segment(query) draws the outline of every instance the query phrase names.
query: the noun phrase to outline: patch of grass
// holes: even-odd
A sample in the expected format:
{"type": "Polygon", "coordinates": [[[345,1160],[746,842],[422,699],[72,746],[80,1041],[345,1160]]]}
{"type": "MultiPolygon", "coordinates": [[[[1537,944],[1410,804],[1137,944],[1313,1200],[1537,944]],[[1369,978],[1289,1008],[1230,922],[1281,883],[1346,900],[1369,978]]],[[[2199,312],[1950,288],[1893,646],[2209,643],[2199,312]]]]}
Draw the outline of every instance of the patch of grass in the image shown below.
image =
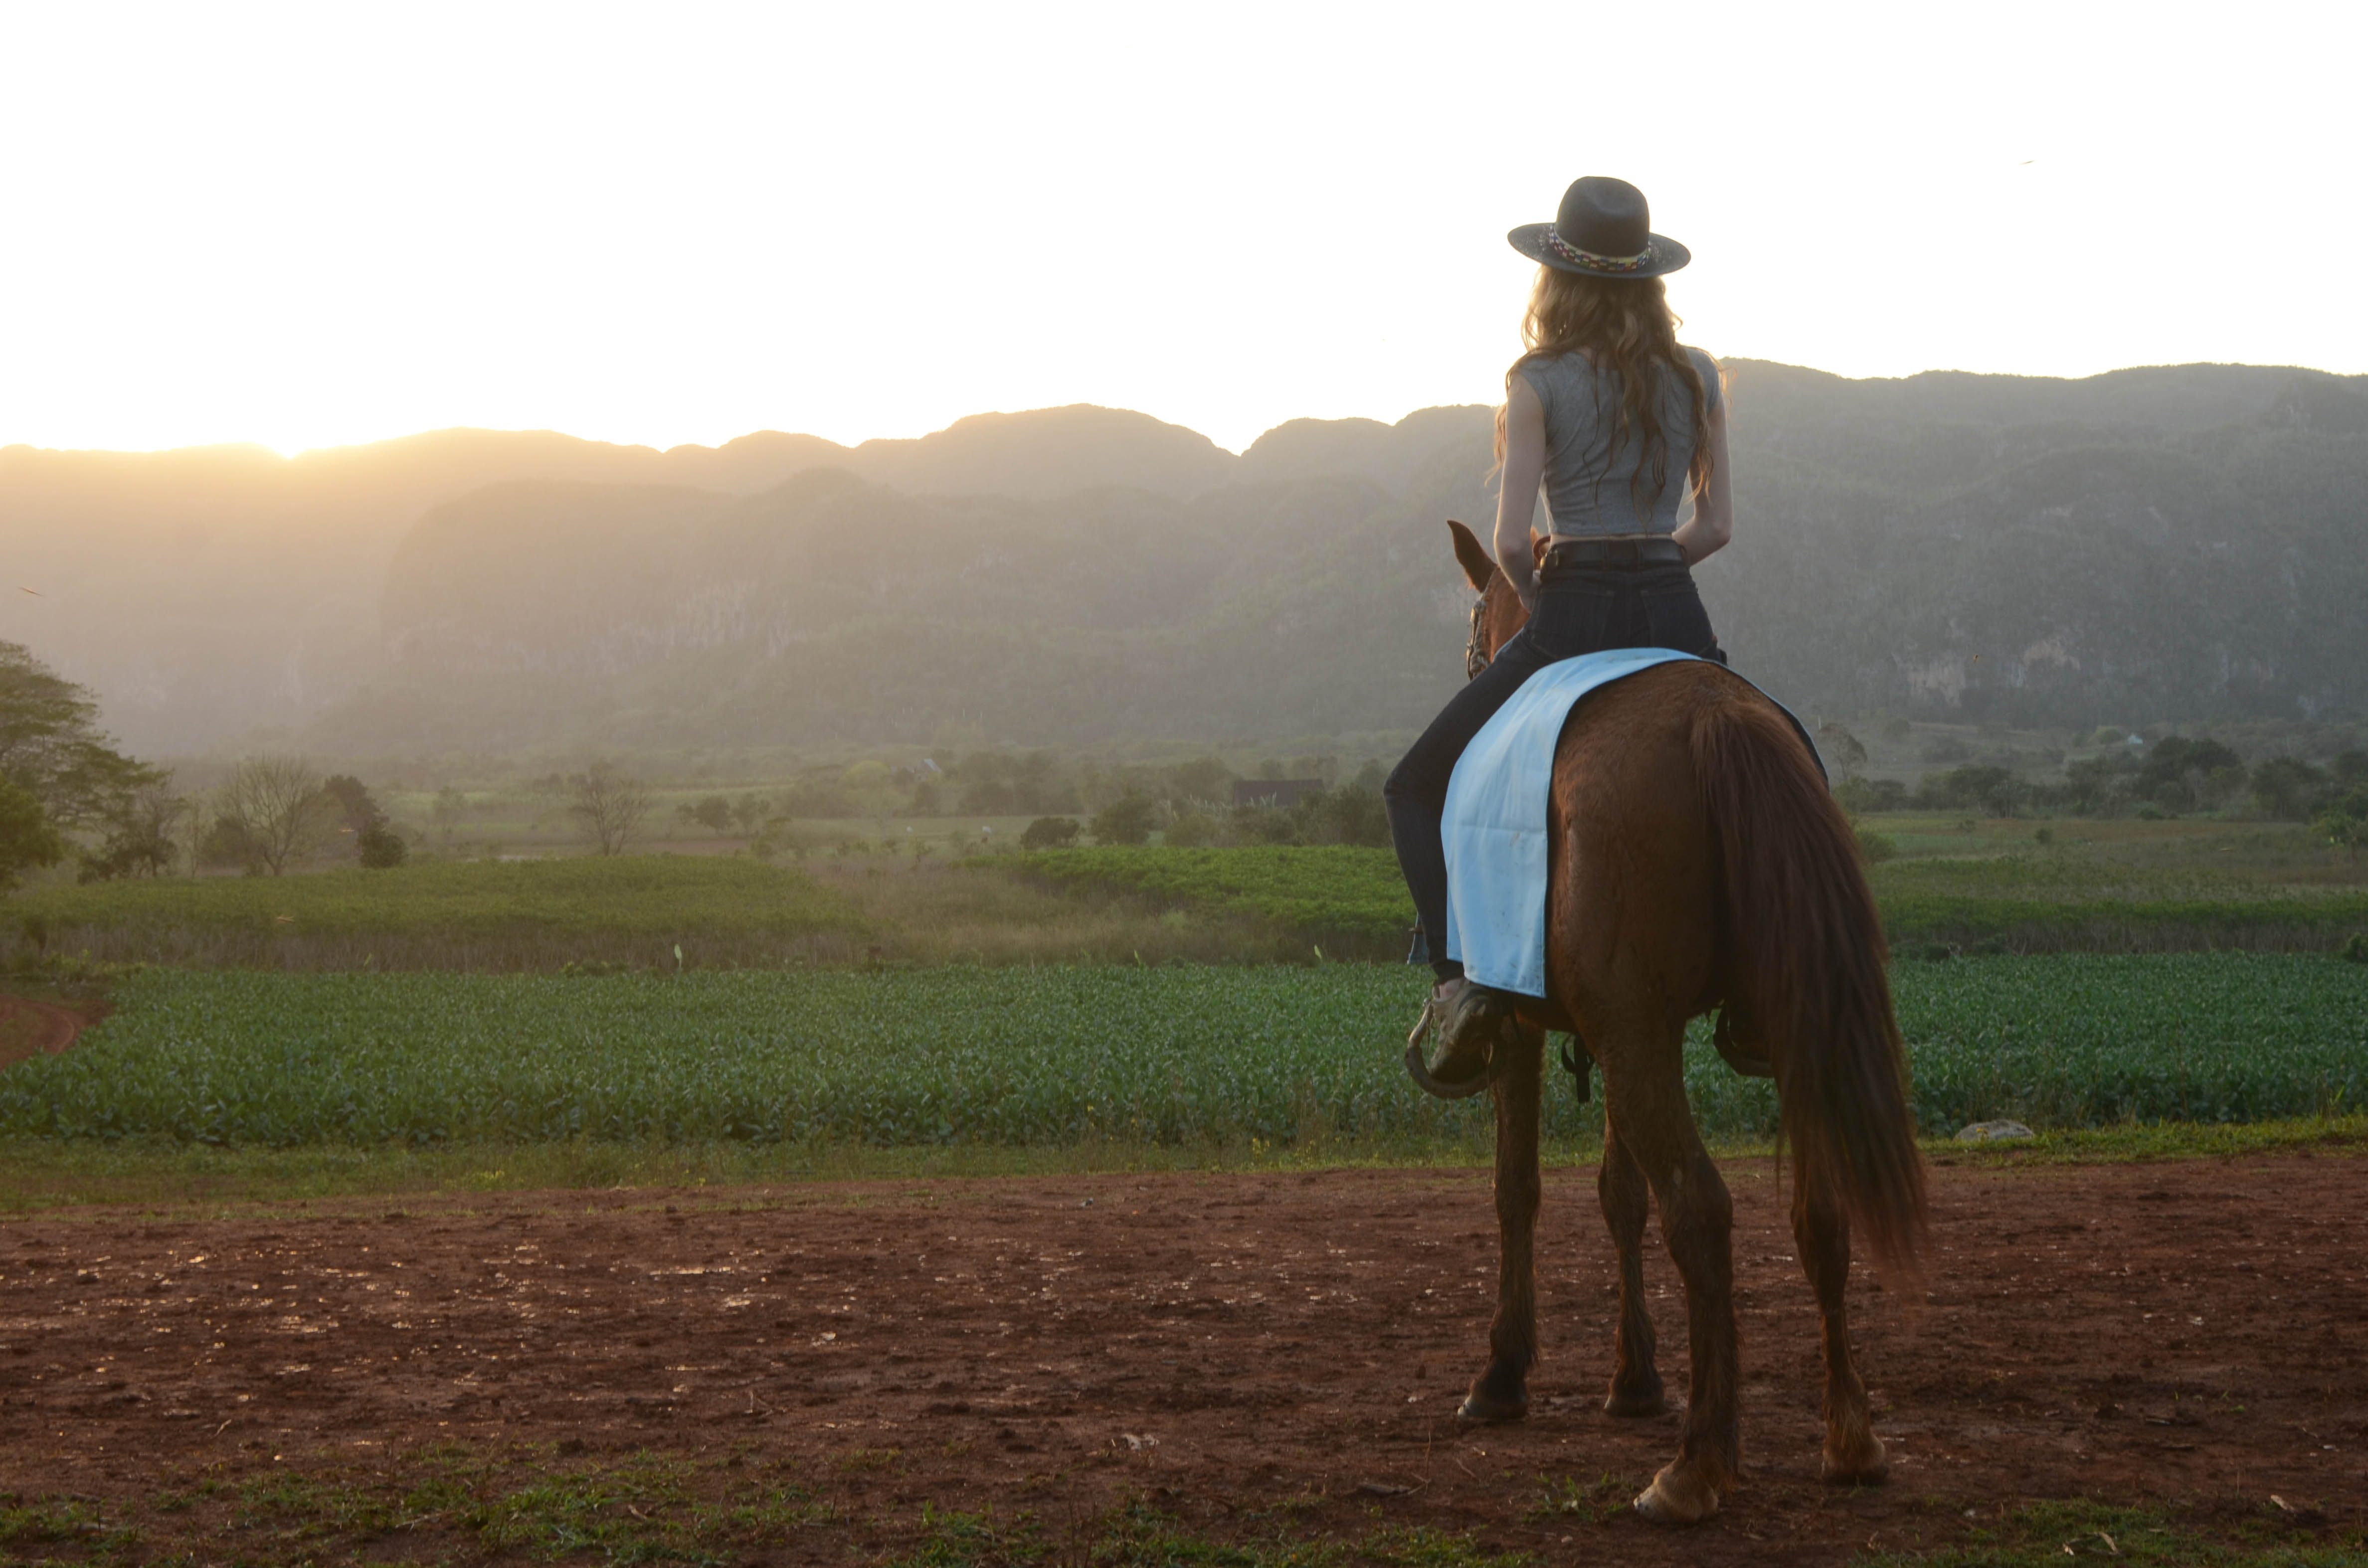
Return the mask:
{"type": "Polygon", "coordinates": [[[2068,1557],[2141,1568],[2357,1568],[2367,1560],[2362,1540],[2331,1540],[2314,1530],[2298,1528],[2266,1504],[2262,1518],[2235,1529],[2203,1529],[2167,1513],[2082,1501],[2038,1503],[2013,1510],[2000,1520],[1975,1524],[1948,1546],[1928,1551],[1862,1552],[1850,1560],[1857,1568],[2061,1568],[2068,1557]]]}
{"type": "MultiPolygon", "coordinates": [[[[1287,925],[1247,908],[1186,907],[1121,884],[1045,879],[1020,869],[1021,855],[1002,854],[954,863],[876,858],[814,865],[813,875],[860,910],[881,961],[892,963],[1241,963],[1308,962],[1314,958],[1312,938],[1287,925]]],[[[1337,958],[1360,956],[1344,949],[1330,954],[1337,958]]]]}
{"type": "Polygon", "coordinates": [[[1174,1519],[1137,1505],[1118,1509],[1105,1518],[1089,1559],[1099,1568],[1347,1568],[1373,1563],[1387,1568],[1521,1568],[1536,1560],[1523,1551],[1491,1551],[1478,1545],[1472,1535],[1422,1528],[1383,1527],[1354,1541],[1326,1538],[1294,1540],[1283,1537],[1220,1543],[1189,1532],[1174,1519]]]}
{"type": "Polygon", "coordinates": [[[476,1448],[456,1443],[398,1454],[371,1470],[290,1457],[264,1472],[123,1499],[0,1497],[0,1543],[69,1543],[79,1562],[140,1546],[145,1562],[175,1562],[174,1552],[195,1551],[202,1561],[290,1565],[351,1560],[372,1543],[443,1546],[433,1560],[449,1561],[456,1545],[471,1562],[502,1551],[544,1561],[714,1564],[743,1561],[747,1549],[794,1543],[838,1517],[831,1505],[780,1476],[777,1465],[639,1452],[602,1460],[560,1464],[550,1446],[476,1448]]]}
{"type": "Polygon", "coordinates": [[[141,1543],[141,1532],[131,1526],[109,1522],[102,1506],[90,1499],[45,1496],[27,1497],[12,1493],[0,1493],[0,1543],[10,1545],[37,1545],[72,1542],[82,1551],[109,1552],[125,1550],[141,1543]]]}
{"type": "Polygon", "coordinates": [[[1928,1139],[1923,1145],[1927,1157],[1940,1164],[1971,1165],[2127,1164],[2170,1160],[2225,1159],[2307,1152],[2349,1154],[2368,1153],[2368,1114],[2357,1113],[2337,1117],[2293,1119],[2245,1123],[2170,1122],[2040,1131],[2032,1141],[1963,1143],[1945,1136],[1928,1139]]]}
{"type": "Polygon", "coordinates": [[[1269,846],[1207,848],[1106,846],[1031,853],[1018,858],[1026,873],[1063,885],[1119,887],[1175,905],[1204,910],[1253,914],[1290,927],[1317,944],[1328,937],[1345,952],[1349,943],[1394,945],[1402,950],[1415,914],[1395,853],[1387,848],[1269,846]]]}
{"type": "MultiPolygon", "coordinates": [[[[1272,1173],[1348,1169],[1449,1170],[1484,1176],[1494,1158],[1485,1130],[1468,1137],[1335,1140],[1304,1147],[1237,1142],[1189,1148],[1111,1142],[1060,1147],[806,1148],[735,1143],[466,1145],[443,1148],[218,1149],[142,1140],[64,1143],[48,1140],[0,1140],[0,1213],[131,1209],[231,1213],[259,1205],[562,1191],[644,1191],[697,1206],[703,1191],[717,1207],[796,1200],[774,1189],[829,1182],[948,1182],[1157,1172],[1272,1173]]],[[[2042,1132],[2030,1142],[1961,1144],[1946,1135],[1924,1141],[1926,1156],[1940,1165],[1989,1166],[2118,1164],[2317,1153],[2346,1156],[2368,1153],[2368,1115],[2239,1124],[2161,1124],[2042,1132]]],[[[1601,1157],[1599,1137],[1548,1140],[1541,1151],[1548,1168],[1591,1168],[1601,1157]]],[[[1768,1139],[1712,1139],[1712,1152],[1724,1161],[1763,1163],[1775,1150],[1768,1139]]]]}
{"type": "Polygon", "coordinates": [[[1620,1479],[1605,1471],[1590,1483],[1571,1476],[1539,1475],[1540,1498],[1523,1517],[1530,1523],[1547,1523],[1573,1519],[1599,1525],[1625,1516],[1633,1507],[1633,1499],[1643,1488],[1642,1483],[1620,1479]]]}
{"type": "Polygon", "coordinates": [[[1008,1526],[989,1515],[939,1509],[925,1503],[920,1521],[920,1541],[910,1551],[889,1560],[891,1568],[1017,1568],[1042,1562],[1052,1550],[1034,1518],[1025,1515],[1008,1526]]]}
{"type": "Polygon", "coordinates": [[[30,889],[8,902],[17,923],[40,922],[51,950],[87,953],[96,960],[232,967],[505,971],[557,967],[568,961],[675,969],[674,947],[685,948],[685,964],[780,963],[787,956],[849,957],[859,952],[867,928],[853,902],[802,871],[723,857],[632,856],[501,862],[433,862],[374,871],[347,869],[279,878],[145,879],[30,889]]]}
{"type": "Polygon", "coordinates": [[[2332,951],[2368,916],[2368,888],[2295,881],[2211,864],[2148,865],[2104,853],[2015,853],[1973,857],[1904,858],[1872,867],[1868,876],[1894,944],[1992,945],[2017,952],[2114,952],[2248,949],[2332,951]]]}

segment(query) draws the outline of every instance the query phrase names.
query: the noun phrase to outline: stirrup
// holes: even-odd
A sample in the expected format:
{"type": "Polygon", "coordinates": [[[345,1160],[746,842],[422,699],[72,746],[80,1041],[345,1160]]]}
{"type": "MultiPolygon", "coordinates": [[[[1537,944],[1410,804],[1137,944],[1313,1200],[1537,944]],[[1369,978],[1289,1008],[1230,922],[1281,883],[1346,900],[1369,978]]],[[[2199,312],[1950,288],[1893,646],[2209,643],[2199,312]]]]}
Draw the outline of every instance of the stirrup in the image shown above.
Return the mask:
{"type": "MultiPolygon", "coordinates": [[[[1453,1018],[1453,1008],[1442,1008],[1435,994],[1427,1000],[1407,1041],[1405,1061],[1408,1074],[1424,1092],[1440,1099],[1456,1100],[1471,1096],[1489,1088],[1500,1074],[1500,1062],[1492,1042],[1480,1070],[1466,1078],[1445,1080],[1436,1077],[1423,1050],[1426,1039],[1435,1034],[1441,1035],[1453,1018]]],[[[1477,1004],[1481,989],[1467,980],[1456,1001],[1471,995],[1477,1004]]],[[[1500,1030],[1509,1019],[1509,1011],[1494,1026],[1500,1030]]]]}

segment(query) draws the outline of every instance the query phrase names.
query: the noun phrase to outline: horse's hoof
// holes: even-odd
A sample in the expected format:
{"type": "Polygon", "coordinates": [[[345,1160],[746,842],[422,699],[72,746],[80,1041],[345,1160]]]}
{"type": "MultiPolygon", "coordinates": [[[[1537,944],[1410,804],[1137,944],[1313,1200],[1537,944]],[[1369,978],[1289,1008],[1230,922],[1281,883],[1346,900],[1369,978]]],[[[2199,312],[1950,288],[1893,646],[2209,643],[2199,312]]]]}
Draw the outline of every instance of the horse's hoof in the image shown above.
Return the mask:
{"type": "Polygon", "coordinates": [[[1671,1406],[1664,1390],[1657,1384],[1650,1388],[1624,1392],[1614,1388],[1603,1404],[1604,1413],[1611,1417],[1628,1419],[1661,1416],[1668,1413],[1671,1406]]]}
{"type": "Polygon", "coordinates": [[[1526,1386],[1527,1363],[1516,1357],[1494,1361],[1470,1384],[1457,1413],[1465,1421],[1490,1424],[1515,1422],[1525,1418],[1529,1405],[1526,1386]]]}
{"type": "Polygon", "coordinates": [[[1497,1425],[1522,1421],[1528,1414],[1528,1403],[1525,1395],[1508,1399],[1491,1395],[1476,1389],[1468,1393],[1458,1408],[1458,1415],[1463,1420],[1478,1424],[1497,1425]]]}
{"type": "Polygon", "coordinates": [[[1868,1433],[1861,1447],[1854,1444],[1848,1451],[1839,1451],[1829,1445],[1823,1457],[1822,1476],[1826,1483],[1836,1485],[1880,1485],[1887,1480],[1888,1471],[1887,1454],[1880,1439],[1868,1433]]]}
{"type": "Polygon", "coordinates": [[[1673,1462],[1657,1472],[1652,1483],[1634,1500],[1635,1511],[1649,1521],[1665,1525],[1692,1525],[1708,1518],[1717,1511],[1720,1500],[1716,1490],[1693,1473],[1681,1471],[1678,1462],[1673,1462]]]}

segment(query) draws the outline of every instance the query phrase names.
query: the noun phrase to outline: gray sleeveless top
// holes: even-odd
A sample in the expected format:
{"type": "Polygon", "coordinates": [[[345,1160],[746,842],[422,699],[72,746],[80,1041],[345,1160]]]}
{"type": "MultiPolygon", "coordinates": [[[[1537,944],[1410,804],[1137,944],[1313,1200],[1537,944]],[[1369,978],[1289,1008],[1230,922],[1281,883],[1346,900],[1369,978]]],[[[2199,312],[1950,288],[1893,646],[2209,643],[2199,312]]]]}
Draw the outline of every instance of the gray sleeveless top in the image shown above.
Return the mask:
{"type": "MultiPolygon", "coordinates": [[[[1643,458],[1633,432],[1615,457],[1609,451],[1619,412],[1616,379],[1595,369],[1583,355],[1573,353],[1529,362],[1520,369],[1543,407],[1545,438],[1544,489],[1554,533],[1581,535],[1668,534],[1676,529],[1679,507],[1689,492],[1688,472],[1698,440],[1688,391],[1673,372],[1660,375],[1658,415],[1667,448],[1666,483],[1656,501],[1646,473],[1645,511],[1640,512],[1631,486],[1643,458]]],[[[1688,347],[1686,351],[1703,380],[1706,411],[1715,415],[1724,401],[1715,362],[1702,350],[1688,347]]]]}

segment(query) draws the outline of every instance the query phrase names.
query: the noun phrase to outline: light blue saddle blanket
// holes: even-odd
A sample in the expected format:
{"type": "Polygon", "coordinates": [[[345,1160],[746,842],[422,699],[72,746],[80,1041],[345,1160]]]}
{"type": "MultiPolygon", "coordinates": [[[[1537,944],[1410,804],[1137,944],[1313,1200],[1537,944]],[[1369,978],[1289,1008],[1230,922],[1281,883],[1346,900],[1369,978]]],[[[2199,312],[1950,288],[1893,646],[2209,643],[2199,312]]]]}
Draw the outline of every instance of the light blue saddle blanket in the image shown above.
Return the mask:
{"type": "Polygon", "coordinates": [[[1548,891],[1548,816],[1554,755],[1569,714],[1578,699],[1608,684],[1661,664],[1694,661],[1696,656],[1665,649],[1619,649],[1554,662],[1531,676],[1468,744],[1451,776],[1441,830],[1448,872],[1446,950],[1477,983],[1528,996],[1546,997],[1546,912],[1548,891]]]}

